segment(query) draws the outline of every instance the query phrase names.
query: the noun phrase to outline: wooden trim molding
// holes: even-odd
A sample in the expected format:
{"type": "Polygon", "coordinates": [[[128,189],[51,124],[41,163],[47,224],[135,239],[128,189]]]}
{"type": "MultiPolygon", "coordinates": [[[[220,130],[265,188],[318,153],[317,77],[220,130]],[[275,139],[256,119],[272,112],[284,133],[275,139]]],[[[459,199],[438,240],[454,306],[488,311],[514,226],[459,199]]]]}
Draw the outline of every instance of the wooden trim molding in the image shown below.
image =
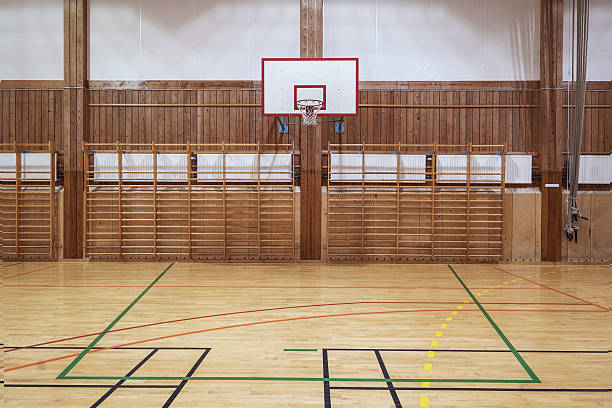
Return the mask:
{"type": "Polygon", "coordinates": [[[0,89],[53,89],[57,90],[59,89],[63,89],[64,85],[64,80],[0,80],[0,89]]]}

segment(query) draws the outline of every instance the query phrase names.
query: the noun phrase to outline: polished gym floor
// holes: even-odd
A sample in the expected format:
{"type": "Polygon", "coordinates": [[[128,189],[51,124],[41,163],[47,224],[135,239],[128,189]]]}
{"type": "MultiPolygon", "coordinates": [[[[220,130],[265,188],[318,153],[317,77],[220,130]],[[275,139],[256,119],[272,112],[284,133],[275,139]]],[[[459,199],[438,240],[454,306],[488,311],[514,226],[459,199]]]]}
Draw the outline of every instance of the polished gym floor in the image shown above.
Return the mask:
{"type": "Polygon", "coordinates": [[[494,264],[335,264],[306,263],[288,264],[125,263],[65,262],[45,263],[4,263],[0,263],[2,286],[3,399],[6,407],[370,407],[608,407],[610,403],[610,298],[612,291],[611,265],[494,264]]]}

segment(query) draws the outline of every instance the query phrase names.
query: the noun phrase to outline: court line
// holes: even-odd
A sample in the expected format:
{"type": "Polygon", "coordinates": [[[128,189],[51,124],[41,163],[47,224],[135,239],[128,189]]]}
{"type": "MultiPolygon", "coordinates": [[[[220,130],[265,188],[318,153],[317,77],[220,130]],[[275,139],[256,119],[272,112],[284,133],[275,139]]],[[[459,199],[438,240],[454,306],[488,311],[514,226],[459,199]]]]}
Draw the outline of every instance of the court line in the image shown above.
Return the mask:
{"type": "MultiPolygon", "coordinates": [[[[331,400],[330,385],[329,381],[323,382],[324,388],[324,408],[331,408],[331,400]]],[[[324,378],[330,378],[329,372],[328,357],[328,350],[324,348],[322,351],[323,375],[324,378]]]]}
{"type": "MultiPolygon", "coordinates": [[[[336,317],[383,314],[404,313],[429,312],[446,312],[456,310],[454,309],[421,309],[417,310],[401,310],[387,311],[365,312],[360,312],[341,314],[306,316],[294,318],[254,322],[212,328],[195,331],[173,334],[165,336],[135,341],[123,344],[100,348],[95,349],[91,348],[87,353],[93,353],[108,350],[160,340],[213,331],[223,330],[241,327],[276,323],[312,319],[336,317]]],[[[81,355],[77,353],[40,361],[6,369],[7,372],[65,359],[81,355]]],[[[492,309],[490,311],[505,312],[523,312],[526,310],[492,309]]],[[[463,309],[463,311],[480,312],[480,309],[463,309]]],[[[538,310],[534,309],[528,311],[539,312],[546,312],[552,310],[538,310]]],[[[584,312],[599,313],[599,311],[582,311],[584,312]]],[[[567,309],[565,312],[576,312],[567,309]]],[[[118,377],[114,377],[110,379],[121,379],[118,377]]],[[[68,377],[56,378],[59,379],[70,378],[68,377]]],[[[129,377],[133,379],[137,377],[129,377]]]]}
{"type": "Polygon", "coordinates": [[[540,283],[521,276],[517,274],[507,271],[498,267],[493,267],[496,269],[507,274],[514,276],[531,283],[564,295],[591,305],[609,312],[609,308],[604,307],[591,302],[580,298],[559,290],[550,287],[540,283]]]}
{"type": "Polygon", "coordinates": [[[171,263],[170,265],[166,267],[162,273],[158,275],[156,279],[152,281],[148,287],[144,290],[110,323],[105,330],[92,341],[89,346],[80,353],[60,374],[58,378],[64,376],[70,372],[70,371],[102,338],[121,318],[150,290],[167,272],[175,263],[171,263]]]}
{"type": "MultiPolygon", "coordinates": [[[[583,388],[495,388],[473,387],[435,387],[433,388],[428,388],[428,391],[487,391],[510,392],[591,392],[597,393],[601,392],[609,392],[609,389],[591,388],[593,389],[583,388]]],[[[337,386],[331,386],[331,390],[388,390],[384,387],[359,387],[337,386]]],[[[423,391],[423,388],[417,387],[396,387],[396,391],[423,391]]]]}
{"type": "MultiPolygon", "coordinates": [[[[257,325],[312,319],[323,318],[347,316],[382,314],[399,313],[406,313],[440,311],[448,311],[452,309],[427,309],[423,310],[411,310],[389,311],[365,312],[360,312],[341,314],[306,316],[293,318],[254,322],[212,328],[182,333],[178,333],[170,335],[148,339],[140,340],[113,346],[98,348],[88,347],[84,349],[82,353],[78,353],[67,355],[57,357],[20,366],[8,368],[4,371],[8,372],[64,359],[84,355],[85,351],[92,353],[108,350],[165,339],[213,331],[223,330],[227,329],[257,325]]],[[[101,333],[100,338],[109,331],[101,333]]],[[[57,379],[62,379],[67,377],[59,377],[58,375],[57,379]]]]}
{"type": "MultiPolygon", "coordinates": [[[[184,380],[209,381],[278,381],[301,382],[407,382],[421,382],[426,381],[430,382],[453,383],[498,383],[521,384],[529,384],[538,382],[531,379],[478,379],[432,378],[428,379],[420,378],[392,378],[388,379],[382,378],[336,378],[314,377],[259,377],[220,376],[208,377],[204,376],[182,377],[141,377],[137,376],[131,377],[109,376],[66,376],[61,379],[105,380],[116,380],[125,379],[129,380],[150,381],[158,380],[161,381],[180,381],[184,380]]],[[[419,390],[424,391],[420,387],[419,390]]]]}
{"type": "MultiPolygon", "coordinates": [[[[387,388],[392,398],[394,404],[396,408],[402,408],[401,402],[398,395],[392,382],[387,382],[387,388]]],[[[381,370],[383,374],[384,378],[389,379],[390,377],[389,373],[383,360],[379,350],[374,351],[381,370]]]]}
{"type": "MultiPolygon", "coordinates": [[[[367,304],[463,304],[463,302],[445,302],[425,301],[423,302],[413,301],[391,302],[379,301],[363,301],[359,302],[344,302],[308,305],[288,306],[262,309],[258,309],[201,316],[191,317],[133,326],[108,331],[105,333],[110,333],[160,325],[214,317],[219,317],[226,316],[259,312],[305,308],[344,305],[367,304]]],[[[16,351],[23,349],[77,339],[101,334],[106,332],[97,332],[60,339],[36,344],[16,349],[10,349],[4,351],[6,352],[16,351]]],[[[554,305],[578,305],[583,306],[583,303],[554,303],[554,305]]],[[[517,302],[497,302],[495,303],[486,303],[489,304],[526,304],[517,302]]],[[[540,303],[528,303],[536,305],[540,303]]]]}
{"type": "MultiPolygon", "coordinates": [[[[114,386],[110,384],[102,385],[104,384],[4,384],[5,387],[10,388],[77,388],[110,388],[114,386]]],[[[127,384],[120,387],[123,388],[137,388],[142,389],[152,388],[171,389],[177,387],[174,385],[137,385],[131,385],[127,384]]]]}
{"type": "Polygon", "coordinates": [[[53,268],[54,268],[58,265],[52,265],[46,267],[30,271],[21,273],[15,275],[4,277],[2,278],[5,279],[9,279],[21,276],[32,273],[37,272],[48,269],[53,268]]]}
{"type": "Polygon", "coordinates": [[[499,327],[473,294],[463,281],[455,271],[449,263],[448,267],[469,295],[497,333],[511,351],[517,360],[528,374],[532,380],[539,383],[541,382],[535,373],[518,352],[511,342],[505,335],[499,327]]]}
{"type": "MultiPolygon", "coordinates": [[[[384,286],[247,286],[201,285],[157,285],[156,288],[187,288],[200,289],[204,288],[209,289],[265,289],[374,289],[397,290],[417,289],[434,290],[463,290],[462,288],[456,287],[400,287],[394,286],[390,287],[384,286]]],[[[147,285],[79,285],[35,284],[11,284],[4,287],[29,287],[36,288],[40,287],[59,288],[145,288],[147,285]]],[[[503,288],[495,288],[502,290],[539,290],[539,288],[529,287],[507,287],[503,288]]],[[[487,289],[489,287],[475,287],[474,290],[487,289]]]]}
{"type": "MultiPolygon", "coordinates": [[[[185,386],[187,384],[187,380],[182,380],[162,407],[162,408],[166,408],[170,407],[172,403],[176,398],[185,386]]],[[[203,361],[210,351],[210,349],[206,349],[191,368],[187,374],[187,377],[191,377],[199,367],[203,361]]]]}
{"type": "MultiPolygon", "coordinates": [[[[90,408],[95,408],[99,406],[111,395],[118,389],[122,386],[125,380],[121,380],[117,382],[104,394],[93,404],[92,404],[90,408]]],[[[139,369],[152,357],[157,353],[159,349],[154,349],[146,356],[134,367],[125,375],[129,377],[139,369]]]]}

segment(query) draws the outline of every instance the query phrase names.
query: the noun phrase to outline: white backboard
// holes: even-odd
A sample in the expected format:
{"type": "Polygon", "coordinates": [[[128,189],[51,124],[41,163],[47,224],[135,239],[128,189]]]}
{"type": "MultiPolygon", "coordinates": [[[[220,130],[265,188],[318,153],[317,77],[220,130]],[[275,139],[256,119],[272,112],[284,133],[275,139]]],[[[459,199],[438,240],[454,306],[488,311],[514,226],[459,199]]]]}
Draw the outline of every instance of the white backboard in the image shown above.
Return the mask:
{"type": "Polygon", "coordinates": [[[356,116],[358,112],[358,58],[328,58],[312,59],[290,58],[262,58],[262,103],[263,115],[270,116],[297,116],[301,115],[295,101],[302,99],[319,99],[324,102],[318,116],[356,116]]]}

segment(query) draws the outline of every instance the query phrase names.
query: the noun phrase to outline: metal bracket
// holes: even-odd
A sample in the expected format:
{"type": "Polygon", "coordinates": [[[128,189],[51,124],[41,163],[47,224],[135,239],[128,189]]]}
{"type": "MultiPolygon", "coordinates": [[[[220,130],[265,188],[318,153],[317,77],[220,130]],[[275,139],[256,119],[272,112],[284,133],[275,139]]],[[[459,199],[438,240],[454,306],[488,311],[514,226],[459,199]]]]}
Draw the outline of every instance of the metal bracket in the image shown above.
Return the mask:
{"type": "Polygon", "coordinates": [[[339,121],[335,123],[335,133],[344,133],[345,131],[344,119],[342,116],[339,121]]]}
{"type": "Polygon", "coordinates": [[[277,116],[276,119],[278,121],[279,125],[278,130],[280,134],[288,134],[289,132],[289,128],[288,124],[284,123],[283,119],[277,116]]]}

